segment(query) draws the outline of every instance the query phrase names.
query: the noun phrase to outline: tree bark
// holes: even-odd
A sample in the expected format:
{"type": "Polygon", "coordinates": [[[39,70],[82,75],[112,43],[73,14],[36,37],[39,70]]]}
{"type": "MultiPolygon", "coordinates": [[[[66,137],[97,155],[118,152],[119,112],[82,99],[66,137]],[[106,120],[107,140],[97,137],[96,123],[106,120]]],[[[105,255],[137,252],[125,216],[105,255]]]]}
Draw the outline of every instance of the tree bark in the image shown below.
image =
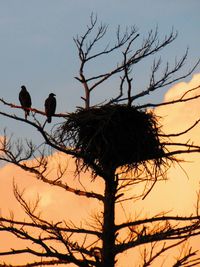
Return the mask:
{"type": "Polygon", "coordinates": [[[109,177],[110,178],[105,180],[105,187],[104,214],[104,219],[102,233],[103,231],[103,236],[102,257],[102,267],[114,267],[115,263],[115,249],[114,251],[115,245],[115,203],[116,187],[115,175],[113,174],[109,177]]]}

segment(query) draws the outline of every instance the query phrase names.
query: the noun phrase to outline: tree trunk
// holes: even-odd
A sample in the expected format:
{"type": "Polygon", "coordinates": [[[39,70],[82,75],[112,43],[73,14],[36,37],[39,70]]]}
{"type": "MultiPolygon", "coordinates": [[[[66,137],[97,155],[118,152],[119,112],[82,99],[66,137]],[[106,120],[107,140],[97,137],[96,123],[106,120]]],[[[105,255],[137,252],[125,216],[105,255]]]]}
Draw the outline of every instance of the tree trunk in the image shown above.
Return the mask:
{"type": "Polygon", "coordinates": [[[115,202],[116,186],[115,175],[113,174],[109,177],[110,178],[105,180],[105,191],[104,212],[103,233],[103,237],[102,258],[102,267],[114,267],[115,263],[115,253],[114,249],[115,245],[115,202]]]}

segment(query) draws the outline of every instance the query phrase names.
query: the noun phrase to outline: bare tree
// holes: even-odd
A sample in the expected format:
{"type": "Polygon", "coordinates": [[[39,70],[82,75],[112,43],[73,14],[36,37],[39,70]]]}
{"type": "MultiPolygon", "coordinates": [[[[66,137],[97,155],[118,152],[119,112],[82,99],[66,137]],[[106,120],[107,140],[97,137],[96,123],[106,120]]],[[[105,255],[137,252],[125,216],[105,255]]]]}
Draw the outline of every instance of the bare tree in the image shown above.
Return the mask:
{"type": "MultiPolygon", "coordinates": [[[[123,202],[135,200],[135,196],[127,195],[127,189],[144,185],[144,192],[136,199],[143,199],[149,194],[157,182],[165,179],[171,163],[178,163],[178,155],[200,152],[200,145],[196,145],[191,141],[187,143],[175,143],[170,141],[170,137],[183,135],[192,130],[199,123],[200,119],[196,121],[188,128],[181,132],[168,134],[163,133],[159,118],[152,111],[148,112],[145,108],[166,105],[175,105],[181,102],[191,101],[200,97],[199,93],[192,97],[188,94],[200,87],[191,88],[179,98],[172,101],[161,103],[149,103],[138,105],[134,104],[136,100],[184,79],[190,75],[199,64],[199,60],[183,75],[182,68],[187,59],[188,51],[171,66],[168,62],[161,73],[161,59],[153,61],[148,87],[136,94],[133,89],[133,70],[139,63],[159,52],[174,41],[178,35],[173,29],[163,40],[159,40],[158,29],[153,30],[140,42],[140,36],[135,26],[122,33],[119,26],[116,32],[116,41],[111,47],[110,43],[98,52],[98,45],[106,35],[108,29],[107,25],[98,24],[97,17],[92,14],[85,33],[74,38],[80,61],[79,74],[75,77],[85,89],[82,98],[85,107],[80,107],[73,113],[54,114],[63,121],[58,126],[54,126],[49,133],[37,117],[38,114],[45,116],[45,112],[34,108],[27,108],[32,114],[31,118],[26,119],[1,110],[0,115],[31,126],[44,138],[44,145],[39,148],[31,142],[12,141],[5,132],[4,137],[1,142],[0,159],[33,174],[38,179],[45,183],[61,189],[70,194],[100,202],[103,208],[94,218],[95,224],[77,225],[65,220],[61,222],[53,223],[46,220],[37,211],[39,200],[33,205],[28,204],[19,188],[14,184],[14,195],[27,215],[26,219],[17,220],[12,216],[8,218],[0,216],[0,232],[10,233],[18,239],[28,241],[27,245],[16,249],[12,247],[4,251],[2,245],[0,249],[0,257],[28,254],[36,256],[39,260],[32,262],[27,262],[20,266],[32,266],[63,264],[71,264],[75,266],[83,266],[111,267],[117,265],[117,256],[131,249],[143,247],[141,266],[150,266],[165,252],[175,247],[185,244],[189,238],[200,234],[200,223],[199,208],[197,204],[196,215],[184,216],[169,216],[164,212],[153,217],[142,217],[116,223],[117,207],[123,202]],[[57,176],[52,179],[48,176],[49,166],[46,147],[73,157],[76,161],[76,176],[87,170],[91,173],[91,180],[102,179],[105,187],[101,193],[71,186],[65,181],[66,168],[58,164],[57,176]],[[91,105],[91,95],[99,86],[113,77],[117,77],[119,81],[119,87],[117,93],[102,104],[91,105]],[[111,58],[113,54],[119,56],[119,61],[108,70],[102,68],[102,73],[92,74],[86,74],[89,63],[97,62],[99,58],[111,58]],[[181,149],[169,149],[175,145],[181,149]],[[29,159],[34,159],[30,165],[29,159]]],[[[182,250],[180,257],[176,259],[173,266],[198,266],[200,259],[196,251],[190,248],[182,250]]],[[[0,98],[1,104],[16,109],[23,108],[0,98]]],[[[18,266],[7,263],[0,264],[0,266],[18,266]]]]}

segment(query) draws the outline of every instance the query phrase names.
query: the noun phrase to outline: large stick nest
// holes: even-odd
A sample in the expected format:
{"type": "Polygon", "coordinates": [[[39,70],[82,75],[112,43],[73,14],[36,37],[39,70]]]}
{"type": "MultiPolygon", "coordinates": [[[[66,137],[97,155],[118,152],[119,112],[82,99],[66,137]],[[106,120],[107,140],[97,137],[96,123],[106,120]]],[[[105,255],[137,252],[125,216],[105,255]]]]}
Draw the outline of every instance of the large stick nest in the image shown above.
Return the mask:
{"type": "Polygon", "coordinates": [[[131,107],[124,105],[106,105],[98,107],[92,107],[88,109],[79,109],[74,113],[69,114],[66,122],[59,128],[59,139],[67,146],[73,147],[75,151],[79,152],[83,157],[84,165],[89,166],[91,162],[95,163],[102,168],[110,168],[114,169],[120,166],[128,165],[129,167],[133,168],[146,161],[153,160],[158,165],[162,164],[165,156],[164,148],[159,139],[160,128],[158,125],[157,118],[154,114],[139,110],[135,107],[131,107]]]}

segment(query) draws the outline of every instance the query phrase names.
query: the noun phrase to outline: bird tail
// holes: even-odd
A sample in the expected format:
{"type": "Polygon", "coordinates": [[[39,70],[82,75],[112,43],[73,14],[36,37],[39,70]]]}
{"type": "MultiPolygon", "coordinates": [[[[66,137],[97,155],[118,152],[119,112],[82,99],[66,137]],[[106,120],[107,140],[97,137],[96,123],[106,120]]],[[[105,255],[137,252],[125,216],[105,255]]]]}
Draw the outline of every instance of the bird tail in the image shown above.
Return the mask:
{"type": "Polygon", "coordinates": [[[47,122],[50,123],[51,123],[52,119],[51,117],[47,117],[47,122]]]}
{"type": "Polygon", "coordinates": [[[28,115],[29,117],[30,111],[26,109],[25,109],[24,110],[25,114],[25,118],[26,120],[28,115]]]}
{"type": "Polygon", "coordinates": [[[25,111],[25,118],[27,121],[27,115],[28,117],[30,112],[26,110],[25,111]]]}

